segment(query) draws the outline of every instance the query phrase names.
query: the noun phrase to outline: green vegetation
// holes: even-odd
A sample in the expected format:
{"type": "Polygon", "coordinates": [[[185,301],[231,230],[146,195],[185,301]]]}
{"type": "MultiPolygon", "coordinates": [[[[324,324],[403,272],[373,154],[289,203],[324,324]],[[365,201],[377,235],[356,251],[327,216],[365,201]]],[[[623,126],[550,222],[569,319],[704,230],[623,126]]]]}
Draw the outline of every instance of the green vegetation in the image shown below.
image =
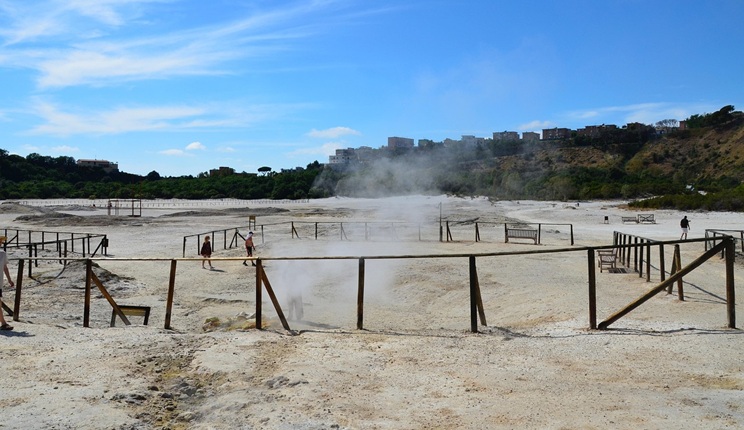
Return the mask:
{"type": "Polygon", "coordinates": [[[16,155],[9,155],[7,151],[0,149],[0,199],[43,198],[163,198],[198,199],[227,198],[250,199],[297,199],[325,196],[311,190],[314,180],[323,167],[317,161],[303,168],[278,172],[262,171],[262,175],[243,173],[210,175],[204,172],[196,177],[188,176],[163,178],[156,171],[143,176],[119,172],[106,173],[101,168],[79,167],[71,157],[59,157],[55,158],[32,154],[24,158],[16,155]]]}
{"type": "Polygon", "coordinates": [[[656,127],[635,123],[620,128],[602,127],[600,133],[590,136],[576,134],[563,140],[525,142],[484,139],[474,145],[460,142],[427,142],[414,150],[377,150],[362,162],[349,165],[324,166],[316,161],[306,167],[275,172],[268,166],[261,167],[256,175],[225,168],[192,176],[162,177],[155,171],[143,176],[117,172],[107,174],[102,169],[81,167],[70,157],[45,157],[37,154],[21,157],[0,149],[0,199],[41,198],[158,198],[202,199],[219,198],[257,199],[295,199],[325,197],[334,195],[372,197],[418,193],[428,194],[483,195],[498,199],[577,200],[624,198],[633,199],[632,206],[642,208],[670,208],[744,211],[744,115],[731,105],[711,114],[693,115],[685,121],[688,129],[677,129],[675,120],[660,121],[656,127]]]}

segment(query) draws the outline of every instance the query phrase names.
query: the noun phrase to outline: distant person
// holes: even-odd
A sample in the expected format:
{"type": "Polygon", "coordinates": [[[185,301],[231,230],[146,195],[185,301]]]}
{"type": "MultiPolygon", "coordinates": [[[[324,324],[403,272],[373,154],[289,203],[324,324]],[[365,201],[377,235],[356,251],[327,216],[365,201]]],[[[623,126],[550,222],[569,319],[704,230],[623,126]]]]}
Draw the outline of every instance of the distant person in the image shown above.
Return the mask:
{"type": "Polygon", "coordinates": [[[210,237],[206,235],[200,251],[200,255],[204,258],[202,261],[202,268],[206,269],[205,265],[205,261],[209,263],[210,270],[213,269],[210,258],[212,253],[212,247],[210,241],[210,237]]]}
{"type": "MultiPolygon", "coordinates": [[[[8,281],[10,287],[15,287],[11,277],[7,264],[8,260],[6,252],[0,248],[0,266],[2,266],[2,273],[0,273],[0,330],[6,331],[13,330],[13,327],[9,325],[6,321],[4,317],[4,311],[2,307],[2,289],[4,276],[7,277],[8,281]]],[[[4,244],[7,239],[7,236],[0,236],[0,247],[4,244]]]]}
{"type": "Polygon", "coordinates": [[[680,225],[682,232],[680,239],[680,240],[685,239],[686,241],[688,234],[689,229],[690,231],[690,222],[687,218],[687,216],[683,216],[685,217],[680,221],[680,225]]]}
{"type": "MultiPolygon", "coordinates": [[[[245,240],[245,245],[246,253],[247,257],[251,257],[253,256],[253,252],[255,248],[253,240],[253,232],[251,231],[250,230],[245,240]]],[[[244,260],[243,265],[247,266],[247,260],[244,260]]],[[[253,261],[252,261],[251,265],[256,266],[255,262],[253,261]]]]}

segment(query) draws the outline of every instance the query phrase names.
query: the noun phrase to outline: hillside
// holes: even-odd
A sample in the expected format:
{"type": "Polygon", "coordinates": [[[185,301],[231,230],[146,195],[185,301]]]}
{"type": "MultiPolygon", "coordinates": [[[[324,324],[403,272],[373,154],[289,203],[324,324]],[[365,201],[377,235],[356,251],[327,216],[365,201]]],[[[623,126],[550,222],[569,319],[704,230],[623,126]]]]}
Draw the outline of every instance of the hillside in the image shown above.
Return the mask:
{"type": "Polygon", "coordinates": [[[377,158],[346,166],[313,164],[306,167],[257,175],[244,172],[217,176],[201,173],[196,177],[163,178],[155,172],[142,176],[120,173],[108,174],[99,169],[80,168],[70,156],[55,158],[32,154],[24,158],[0,149],[0,199],[38,198],[158,198],[206,199],[215,198],[259,199],[312,198],[335,196],[366,197],[418,194],[482,195],[497,199],[646,199],[653,196],[685,196],[684,204],[677,198],[669,198],[662,204],[666,207],[713,207],[744,211],[744,121],[744,115],[728,106],[713,114],[694,115],[687,120],[696,126],[684,130],[672,129],[667,134],[659,134],[653,126],[632,123],[620,129],[610,130],[597,137],[575,136],[569,139],[530,143],[487,140],[475,146],[438,144],[409,151],[381,151],[377,158]],[[708,193],[703,200],[698,191],[708,193]]]}

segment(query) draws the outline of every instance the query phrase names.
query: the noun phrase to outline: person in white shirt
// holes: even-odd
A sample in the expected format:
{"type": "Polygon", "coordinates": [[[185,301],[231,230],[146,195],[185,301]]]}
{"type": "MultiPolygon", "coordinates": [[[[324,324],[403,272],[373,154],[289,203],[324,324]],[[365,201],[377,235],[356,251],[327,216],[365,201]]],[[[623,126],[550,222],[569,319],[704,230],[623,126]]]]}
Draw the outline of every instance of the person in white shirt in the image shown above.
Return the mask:
{"type": "MultiPolygon", "coordinates": [[[[14,284],[11,277],[7,264],[8,260],[6,252],[0,248],[0,267],[2,267],[2,273],[0,273],[0,330],[10,330],[14,329],[6,321],[4,317],[4,311],[2,308],[2,291],[3,281],[4,277],[7,277],[9,286],[14,288],[14,284]]],[[[0,236],[0,247],[4,244],[7,239],[8,238],[4,236],[0,236]]]]}

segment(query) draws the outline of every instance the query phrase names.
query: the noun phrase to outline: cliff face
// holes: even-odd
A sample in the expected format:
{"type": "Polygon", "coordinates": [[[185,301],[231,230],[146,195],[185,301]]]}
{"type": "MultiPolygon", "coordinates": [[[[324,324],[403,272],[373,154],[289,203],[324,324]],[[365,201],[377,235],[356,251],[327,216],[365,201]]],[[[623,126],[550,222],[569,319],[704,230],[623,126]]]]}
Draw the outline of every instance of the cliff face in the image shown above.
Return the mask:
{"type": "Polygon", "coordinates": [[[720,127],[677,131],[650,141],[642,145],[631,143],[604,145],[600,142],[589,146],[571,146],[543,143],[516,155],[493,158],[488,166],[481,164],[481,168],[524,173],[537,172],[544,174],[554,173],[577,167],[604,169],[616,169],[631,174],[660,176],[678,179],[692,183],[702,180],[713,180],[723,178],[729,178],[744,182],[744,117],[720,127]]]}
{"type": "Polygon", "coordinates": [[[680,132],[670,135],[646,145],[632,158],[626,164],[626,170],[635,173],[647,168],[654,169],[663,175],[682,175],[686,178],[698,180],[705,179],[717,179],[725,177],[734,178],[740,182],[744,181],[744,120],[740,119],[734,122],[718,128],[695,129],[680,132]]]}

